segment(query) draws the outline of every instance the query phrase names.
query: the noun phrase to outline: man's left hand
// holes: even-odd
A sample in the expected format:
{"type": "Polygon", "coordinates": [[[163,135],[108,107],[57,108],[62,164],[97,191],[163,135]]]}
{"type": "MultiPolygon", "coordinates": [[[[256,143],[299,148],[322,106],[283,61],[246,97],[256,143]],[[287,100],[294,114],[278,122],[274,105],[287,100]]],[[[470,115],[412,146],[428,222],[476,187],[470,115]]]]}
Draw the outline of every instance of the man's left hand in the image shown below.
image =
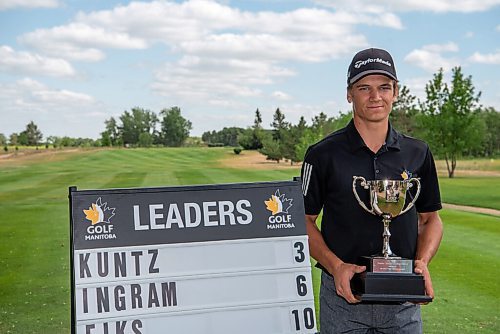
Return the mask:
{"type": "MultiPolygon", "coordinates": [[[[416,260],[414,261],[415,267],[414,272],[423,276],[424,277],[425,287],[425,291],[426,295],[432,298],[434,298],[434,291],[432,285],[431,277],[427,265],[424,261],[420,260],[416,260]]],[[[428,303],[424,303],[422,304],[426,304],[428,303]]]]}

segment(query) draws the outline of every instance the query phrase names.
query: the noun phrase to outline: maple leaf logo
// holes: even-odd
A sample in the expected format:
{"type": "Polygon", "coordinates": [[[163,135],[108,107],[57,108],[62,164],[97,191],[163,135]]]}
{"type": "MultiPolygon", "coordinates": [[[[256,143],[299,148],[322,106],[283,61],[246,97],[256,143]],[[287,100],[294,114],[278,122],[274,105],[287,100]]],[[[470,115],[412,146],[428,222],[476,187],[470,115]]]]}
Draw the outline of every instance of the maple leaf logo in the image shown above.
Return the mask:
{"type": "Polygon", "coordinates": [[[273,216],[279,213],[288,213],[289,208],[293,205],[292,204],[293,199],[287,199],[284,194],[280,194],[280,193],[279,189],[277,189],[274,195],[272,195],[270,199],[264,202],[266,205],[266,209],[270,210],[273,216]]]}
{"type": "Polygon", "coordinates": [[[406,180],[412,177],[412,173],[407,171],[408,170],[404,170],[401,174],[401,175],[404,181],[405,180],[406,180]]]}
{"type": "Polygon", "coordinates": [[[103,203],[101,197],[99,197],[96,202],[97,203],[92,203],[91,207],[87,210],[83,210],[86,216],[86,219],[90,221],[92,225],[100,223],[110,223],[110,219],[115,215],[115,208],[111,208],[107,206],[107,202],[103,203]]]}

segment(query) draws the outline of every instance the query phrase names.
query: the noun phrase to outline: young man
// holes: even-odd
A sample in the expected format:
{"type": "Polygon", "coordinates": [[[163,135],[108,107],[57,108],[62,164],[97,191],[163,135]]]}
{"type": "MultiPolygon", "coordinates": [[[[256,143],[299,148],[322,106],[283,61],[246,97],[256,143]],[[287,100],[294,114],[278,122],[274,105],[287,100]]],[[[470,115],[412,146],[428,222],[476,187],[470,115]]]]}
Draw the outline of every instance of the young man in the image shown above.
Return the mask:
{"type": "Polygon", "coordinates": [[[347,100],[353,105],[353,120],[344,128],[335,132],[309,148],[302,167],[302,177],[307,228],[311,255],[318,261],[318,266],[323,270],[320,297],[320,322],[321,334],[340,333],[422,333],[422,328],[419,305],[408,303],[403,304],[361,303],[353,294],[350,287],[350,281],[355,274],[363,272],[367,268],[358,264],[361,256],[369,256],[380,252],[382,248],[382,235],[383,225],[380,218],[364,211],[355,198],[352,187],[353,176],[362,176],[367,180],[384,179],[403,180],[403,175],[421,178],[421,192],[413,209],[393,219],[390,227],[392,236],[390,240],[392,251],[400,257],[415,259],[414,273],[424,275],[426,295],[434,296],[428,265],[438,248],[442,237],[442,223],[437,211],[441,209],[440,196],[434,160],[427,144],[399,133],[390,126],[389,115],[398,94],[397,78],[393,60],[390,54],[384,50],[371,48],[356,53],[349,67],[347,82],[347,100]],[[317,228],[316,219],[323,209],[321,231],[317,228]]]}

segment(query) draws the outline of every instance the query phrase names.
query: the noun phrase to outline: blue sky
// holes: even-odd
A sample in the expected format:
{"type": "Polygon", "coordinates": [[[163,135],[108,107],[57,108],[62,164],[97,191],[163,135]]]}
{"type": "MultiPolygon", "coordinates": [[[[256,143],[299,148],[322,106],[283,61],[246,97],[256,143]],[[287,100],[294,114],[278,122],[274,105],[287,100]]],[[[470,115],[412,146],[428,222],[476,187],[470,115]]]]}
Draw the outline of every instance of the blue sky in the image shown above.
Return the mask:
{"type": "Polygon", "coordinates": [[[33,119],[45,135],[98,138],[104,127],[104,121],[136,106],[156,112],[179,105],[183,115],[193,123],[192,135],[231,126],[247,127],[253,123],[255,110],[259,108],[263,115],[264,126],[269,126],[274,112],[279,106],[288,121],[296,123],[301,115],[308,121],[322,111],[332,116],[351,110],[344,95],[347,67],[355,52],[368,47],[386,48],[393,56],[401,84],[408,86],[411,93],[423,99],[425,86],[440,67],[444,68],[448,82],[453,66],[462,66],[464,74],[471,75],[476,89],[482,92],[481,103],[500,110],[500,0],[471,1],[467,0],[371,0],[346,0],[165,1],[139,2],[88,0],[0,0],[0,133],[7,135],[24,130],[27,123],[33,119]]]}

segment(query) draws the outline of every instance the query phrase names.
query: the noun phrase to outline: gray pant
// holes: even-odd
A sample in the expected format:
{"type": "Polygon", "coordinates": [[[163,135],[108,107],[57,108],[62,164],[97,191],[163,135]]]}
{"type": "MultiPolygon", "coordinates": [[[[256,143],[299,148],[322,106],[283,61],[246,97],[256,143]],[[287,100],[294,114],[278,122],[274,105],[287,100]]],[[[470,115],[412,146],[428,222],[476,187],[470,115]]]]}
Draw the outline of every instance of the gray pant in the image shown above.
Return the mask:
{"type": "Polygon", "coordinates": [[[350,304],[335,293],[334,278],[322,272],[322,277],[320,295],[320,330],[321,334],[326,334],[349,333],[354,334],[367,333],[382,333],[386,334],[395,333],[399,333],[415,334],[422,333],[422,324],[419,305],[408,303],[402,304],[350,304]]]}

